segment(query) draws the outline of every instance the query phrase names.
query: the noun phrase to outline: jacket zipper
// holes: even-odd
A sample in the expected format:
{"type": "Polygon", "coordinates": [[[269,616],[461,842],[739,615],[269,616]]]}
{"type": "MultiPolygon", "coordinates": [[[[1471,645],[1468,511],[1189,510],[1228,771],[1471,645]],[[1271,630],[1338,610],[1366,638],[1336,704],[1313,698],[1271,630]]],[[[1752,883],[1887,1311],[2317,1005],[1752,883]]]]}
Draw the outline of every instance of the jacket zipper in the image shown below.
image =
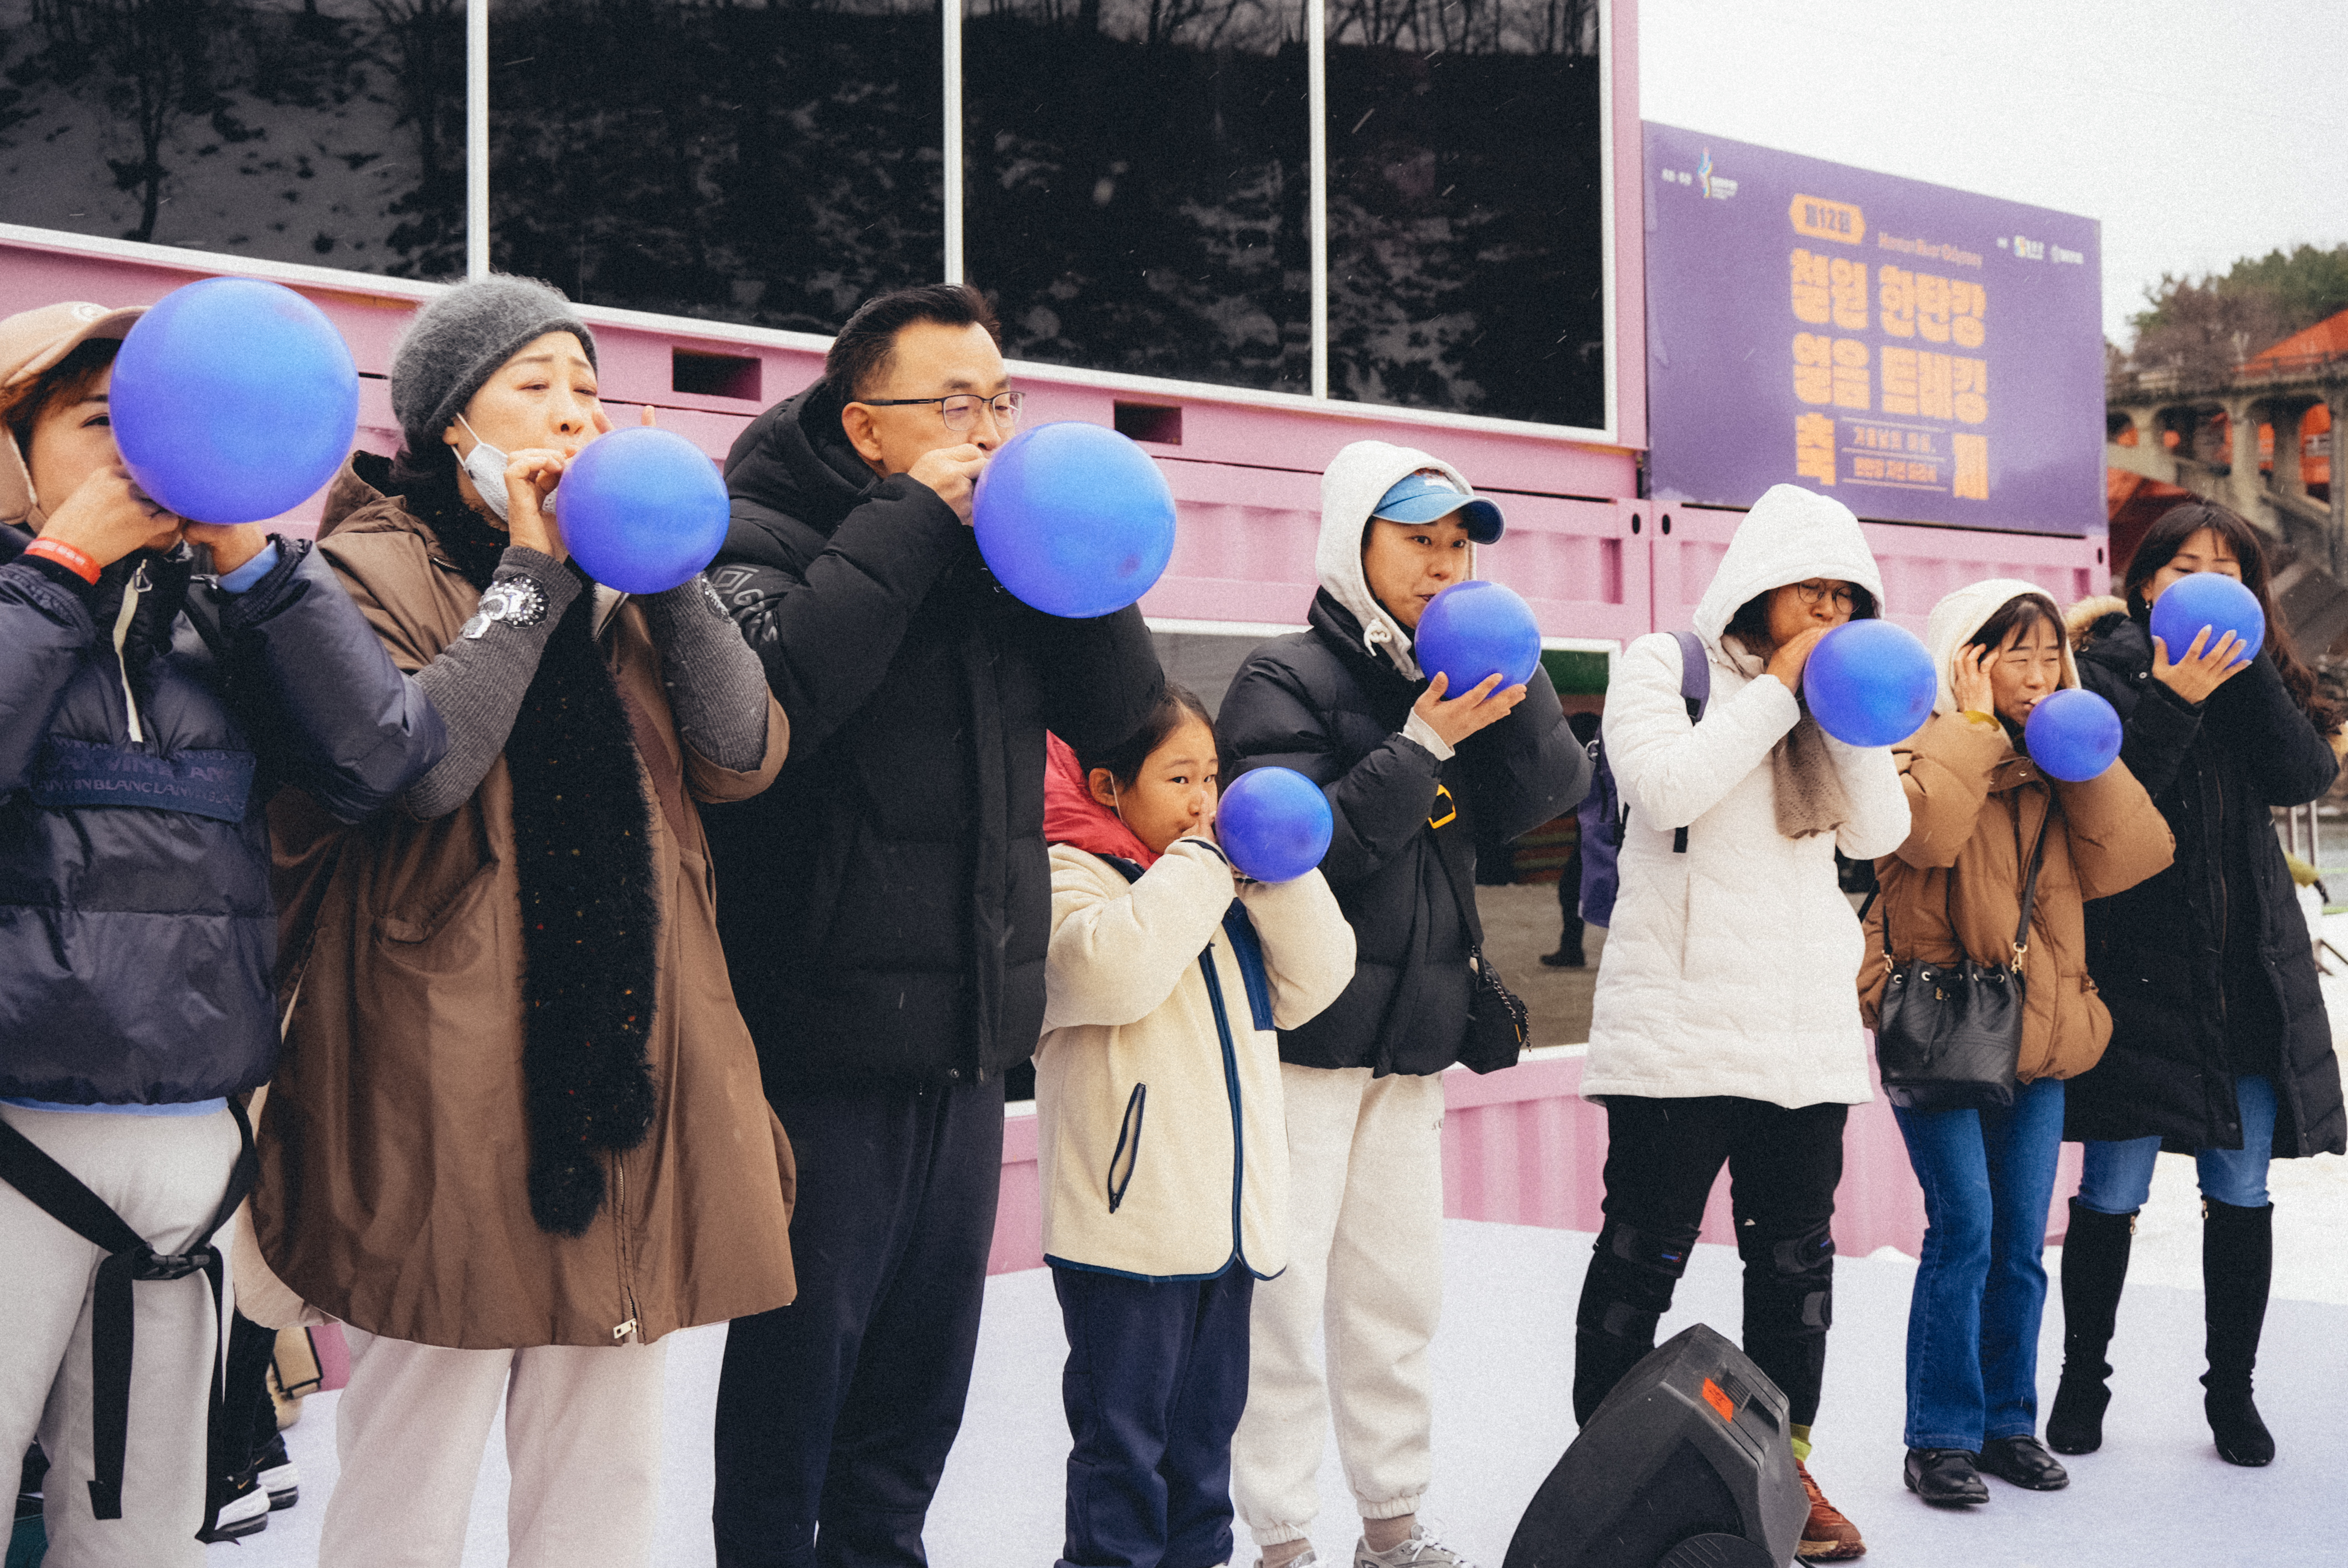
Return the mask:
{"type": "Polygon", "coordinates": [[[129,734],[133,743],[144,744],[143,729],[128,671],[125,651],[128,637],[137,611],[139,597],[150,589],[147,563],[141,560],[125,587],[113,630],[112,641],[124,697],[129,734]]]}
{"type": "Polygon", "coordinates": [[[1138,1081],[1129,1095],[1108,1169],[1107,1185],[1108,1212],[1113,1215],[1119,1209],[1138,1163],[1138,1147],[1146,1109],[1147,1083],[1138,1081]]]}
{"type": "Polygon", "coordinates": [[[641,1340],[639,1307],[633,1293],[627,1238],[627,1195],[624,1153],[614,1152],[612,1160],[614,1194],[613,1217],[621,1296],[629,1317],[612,1329],[614,1343],[623,1343],[633,1337],[641,1340]]]}
{"type": "Polygon", "coordinates": [[[1233,1141],[1233,1153],[1231,1214],[1233,1257],[1244,1262],[1241,1218],[1244,1153],[1241,1124],[1241,1101],[1237,1071],[1235,1045],[1214,960],[1215,944],[1211,939],[1200,959],[1221,1047],[1233,1141]]]}

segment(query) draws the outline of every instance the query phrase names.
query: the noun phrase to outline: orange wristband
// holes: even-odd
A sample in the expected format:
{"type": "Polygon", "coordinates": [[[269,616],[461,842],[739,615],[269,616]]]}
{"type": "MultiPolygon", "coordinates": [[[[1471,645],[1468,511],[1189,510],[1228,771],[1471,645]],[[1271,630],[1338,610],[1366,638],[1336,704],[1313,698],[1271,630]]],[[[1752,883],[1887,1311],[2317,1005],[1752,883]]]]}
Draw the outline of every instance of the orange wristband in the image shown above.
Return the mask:
{"type": "Polygon", "coordinates": [[[46,538],[39,538],[21,552],[23,556],[46,559],[74,573],[92,586],[98,582],[101,573],[100,562],[74,545],[46,538]]]}

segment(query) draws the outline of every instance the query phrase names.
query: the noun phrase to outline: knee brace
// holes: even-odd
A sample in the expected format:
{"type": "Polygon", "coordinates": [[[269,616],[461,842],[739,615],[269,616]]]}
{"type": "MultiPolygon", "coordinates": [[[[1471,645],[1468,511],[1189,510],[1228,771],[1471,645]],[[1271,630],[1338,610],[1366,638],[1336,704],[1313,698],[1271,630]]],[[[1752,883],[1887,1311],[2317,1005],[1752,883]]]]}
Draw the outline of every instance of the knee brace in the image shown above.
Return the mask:
{"type": "Polygon", "coordinates": [[[1657,1320],[1669,1308],[1677,1280],[1684,1275],[1697,1232],[1694,1227],[1667,1232],[1643,1230],[1625,1223],[1608,1220],[1596,1241],[1577,1317],[1577,1327],[1622,1338],[1652,1338],[1657,1320]]]}
{"type": "Polygon", "coordinates": [[[1790,1235],[1766,1234],[1758,1226],[1739,1226],[1739,1249],[1745,1262],[1749,1330],[1758,1306],[1778,1332],[1788,1337],[1823,1336],[1831,1325],[1832,1264],[1836,1251],[1829,1220],[1825,1220],[1790,1235]]]}

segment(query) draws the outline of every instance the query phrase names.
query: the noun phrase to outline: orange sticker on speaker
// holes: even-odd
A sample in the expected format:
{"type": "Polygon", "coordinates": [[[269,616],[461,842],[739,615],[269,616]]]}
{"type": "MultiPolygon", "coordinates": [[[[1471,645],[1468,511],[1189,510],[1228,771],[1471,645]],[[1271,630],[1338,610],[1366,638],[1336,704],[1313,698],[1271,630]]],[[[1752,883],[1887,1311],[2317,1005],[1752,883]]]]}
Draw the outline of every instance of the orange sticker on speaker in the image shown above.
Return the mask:
{"type": "Polygon", "coordinates": [[[1702,1395],[1725,1422],[1733,1421],[1735,1411],[1735,1403],[1713,1379],[1706,1378],[1702,1386],[1702,1395]]]}

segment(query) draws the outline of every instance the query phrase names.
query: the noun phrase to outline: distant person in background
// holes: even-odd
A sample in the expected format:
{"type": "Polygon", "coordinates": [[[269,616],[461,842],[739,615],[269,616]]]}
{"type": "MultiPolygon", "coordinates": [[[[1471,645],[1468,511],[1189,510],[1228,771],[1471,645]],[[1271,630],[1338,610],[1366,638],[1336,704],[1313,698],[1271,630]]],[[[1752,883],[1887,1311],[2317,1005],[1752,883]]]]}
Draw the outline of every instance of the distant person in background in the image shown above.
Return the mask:
{"type": "Polygon", "coordinates": [[[2092,971],[2115,1020],[2111,1044],[2099,1064],[2069,1086],[2065,1137],[2086,1141],[2083,1178],[2071,1209],[2064,1258],[2065,1364],[2047,1432],[2055,1451],[2080,1455],[2098,1449],[2110,1393],[2106,1360],[2135,1226],[2162,1149],[2195,1153],[2202,1197],[2206,1333],[2205,1414],[2220,1457],[2233,1465],[2267,1465],[2276,1446],[2253,1401],[2252,1378],[2271,1278],[2273,1212],[2266,1180],[2270,1158],[2342,1153],[2348,1141],[2337,1055],[2305,926],[2270,811],[2319,799],[2334,782],[2340,712],[2300,661],[2270,595],[2268,565],[2258,531],[2224,507],[2194,500],[2157,518],[2128,564],[2122,600],[2087,600],[2070,612],[2083,682],[2116,707],[2126,725],[2121,760],[2141,780],[2176,835],[2173,867],[2087,910],[2092,971]],[[2196,572],[2219,572],[2250,587],[2266,613],[2265,644],[2247,664],[2219,639],[2169,650],[2149,635],[2150,607],[2167,589],[2196,572]]]}
{"type": "Polygon", "coordinates": [[[44,1482],[50,1563],[192,1567],[205,1557],[198,1532],[227,1540],[265,1523],[265,1492],[216,1512],[208,1506],[207,1420],[232,1296],[222,1228],[252,1180],[252,1145],[241,1099],[270,1078],[280,1051],[273,971],[277,951],[267,804],[282,785],[299,790],[320,816],[352,825],[374,815],[444,753],[446,732],[422,690],[401,676],[310,543],[242,526],[188,524],[143,493],[119,462],[108,403],[116,353],[140,311],[62,303],[0,320],[0,1264],[8,1317],[0,1338],[0,1454],[19,1460],[36,1433],[51,1465],[44,1482]]]}
{"type": "MultiPolygon", "coordinates": [[[[1581,911],[1581,886],[1584,866],[1584,849],[1581,825],[1577,820],[1572,846],[1558,880],[1561,928],[1559,947],[1554,952],[1541,956],[1540,962],[1550,968],[1576,968],[1586,967],[1585,926],[1581,911]]],[[[1601,715],[1592,712],[1569,714],[1568,723],[1575,741],[1586,748],[1598,734],[1601,715]]]]}
{"type": "Polygon", "coordinates": [[[1910,813],[1889,747],[1854,748],[1826,734],[1797,697],[1810,652],[1833,627],[1878,613],[1882,579],[1855,517],[1841,504],[1789,484],[1772,487],[1745,516],[1693,618],[1709,668],[1709,702],[1693,723],[1682,694],[1683,652],[1673,634],[1639,638],[1615,664],[1602,730],[1626,818],[1619,893],[1596,985],[1582,1094],[1607,1108],[1604,1218],[1579,1301],[1572,1400],[1584,1423],[1620,1379],[1653,1348],[1656,1327],[1690,1258],[1708,1194],[1724,1162],[1729,1165],[1744,1285],[1743,1349],[1788,1398],[1794,1451],[1811,1506],[1798,1550],[1809,1561],[1858,1557],[1863,1536],[1820,1492],[1807,1468],[1831,1324],[1834,1211],[1848,1108],[1872,1096],[1854,979],[1865,957],[1861,929],[1837,881],[1834,850],[1867,858],[1894,851],[1909,834],[1910,813]]]}
{"type": "Polygon", "coordinates": [[[1307,1534],[1319,1509],[1316,1478],[1330,1416],[1363,1529],[1348,1561],[1355,1568],[1455,1568],[1465,1560],[1416,1517],[1433,1472],[1430,1346],[1441,1305],[1443,1071],[1461,1054],[1475,981],[1468,949],[1482,938],[1473,902],[1475,847],[1481,834],[1506,842],[1571,807],[1587,789],[1590,773],[1543,670],[1528,685],[1500,689],[1498,675],[1463,693],[1426,677],[1414,656],[1414,632],[1434,595],[1476,574],[1475,548],[1500,538],[1503,518],[1456,469],[1420,451],[1362,441],[1342,449],[1322,479],[1323,516],[1309,630],[1262,644],[1236,675],[1219,712],[1222,743],[1235,777],[1258,765],[1291,766],[1323,787],[1334,815],[1334,837],[1322,869],[1358,938],[1354,980],[1324,1012],[1281,1036],[1293,1232],[1291,1267],[1255,1291],[1249,1399],[1233,1449],[1233,1494],[1269,1568],[1316,1561],[1307,1534]]]}
{"type": "Polygon", "coordinates": [[[1912,817],[1908,840],[1876,864],[1880,883],[1859,989],[1870,1025],[1894,963],[2019,965],[2026,999],[2013,1098],[2009,1107],[1894,1112],[1924,1197],[1928,1223],[1913,1286],[1907,1340],[1904,1484],[1929,1503],[1962,1506],[1989,1500],[1982,1471],[2032,1491],[2059,1490],[2069,1477],[2037,1438],[2037,1350],[2046,1286],[2042,1254],[2062,1136],[2065,1082],[2095,1065],[2111,1035],[2111,1016],[2088,977],[2084,907],[2165,869],[2174,851],[2169,828],[2123,762],[2085,782],[2054,781],[2031,763],[2023,728],[2041,699],[2079,683],[2057,606],[2028,582],[1995,579],[1954,591],[1933,607],[1926,637],[1941,679],[1934,717],[1894,751],[1912,817]],[[2026,886],[2034,886],[2024,948],[2014,950],[2026,886]]]}

